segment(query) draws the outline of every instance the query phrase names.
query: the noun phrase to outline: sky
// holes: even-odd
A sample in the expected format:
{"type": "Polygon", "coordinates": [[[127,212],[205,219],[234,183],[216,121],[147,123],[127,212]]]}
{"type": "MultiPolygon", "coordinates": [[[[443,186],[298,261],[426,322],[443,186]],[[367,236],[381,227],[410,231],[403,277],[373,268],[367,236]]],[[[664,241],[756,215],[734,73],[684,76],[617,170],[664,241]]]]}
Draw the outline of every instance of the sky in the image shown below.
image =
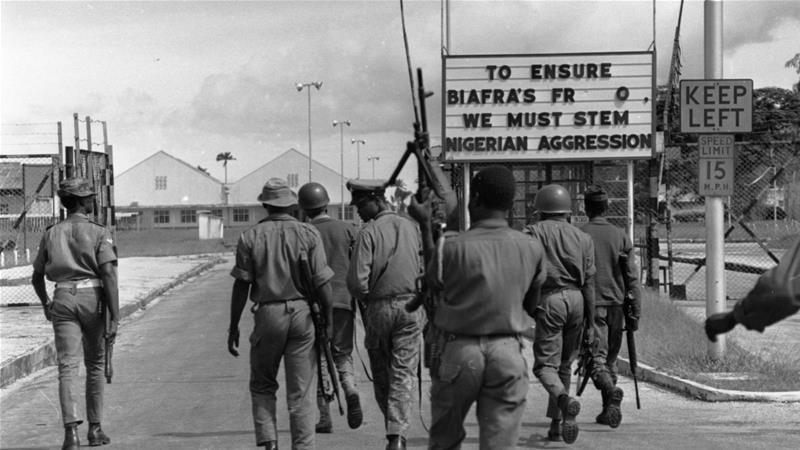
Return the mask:
{"type": "MultiPolygon", "coordinates": [[[[108,142],[114,146],[115,171],[121,173],[160,150],[207,170],[221,182],[226,176],[216,154],[229,151],[237,159],[228,163],[228,181],[234,182],[292,147],[307,155],[309,121],[308,90],[297,91],[296,84],[321,81],[321,89],[311,91],[312,158],[337,171],[343,165],[345,178],[373,177],[388,178],[413,135],[414,114],[403,35],[400,1],[295,1],[234,2],[0,2],[0,154],[56,153],[56,122],[62,122],[65,146],[74,144],[73,113],[107,123],[108,142]],[[333,120],[351,122],[350,127],[332,127],[333,120]],[[357,147],[351,139],[366,141],[357,147]]],[[[410,64],[423,70],[426,88],[434,94],[427,102],[432,142],[440,143],[442,48],[452,55],[481,54],[524,54],[647,51],[655,42],[658,84],[666,83],[680,1],[655,1],[645,0],[617,1],[450,1],[450,33],[443,33],[442,1],[404,1],[410,64]]],[[[752,79],[755,88],[774,86],[789,89],[799,80],[796,71],[783,65],[800,50],[800,1],[728,0],[723,2],[723,77],[752,79]]],[[[685,0],[680,38],[683,60],[683,78],[703,78],[703,0],[685,0]]],[[[102,142],[102,128],[96,122],[92,128],[92,142],[102,142]]],[[[80,123],[80,138],[86,138],[86,123],[80,123]]]]}

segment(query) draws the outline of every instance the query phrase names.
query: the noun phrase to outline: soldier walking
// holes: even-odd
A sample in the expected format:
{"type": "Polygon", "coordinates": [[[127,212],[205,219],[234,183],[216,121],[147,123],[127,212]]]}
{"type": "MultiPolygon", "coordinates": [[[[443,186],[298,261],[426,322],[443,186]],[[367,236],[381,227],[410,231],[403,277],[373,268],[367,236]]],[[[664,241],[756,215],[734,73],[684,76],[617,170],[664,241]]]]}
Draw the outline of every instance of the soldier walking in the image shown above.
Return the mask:
{"type": "Polygon", "coordinates": [[[636,271],[632,242],[622,230],[609,222],[605,217],[608,206],[608,195],[600,186],[589,186],[584,194],[584,205],[589,221],[580,228],[591,237],[594,243],[596,272],[595,279],[595,343],[591,376],[596,388],[601,391],[602,401],[602,410],[596,418],[597,423],[617,428],[622,420],[621,403],[623,396],[623,390],[616,386],[618,375],[617,360],[622,344],[626,312],[632,316],[634,327],[638,329],[638,320],[640,316],[641,300],[636,271]]]}
{"type": "Polygon", "coordinates": [[[535,197],[534,206],[540,215],[540,221],[526,227],[525,231],[539,240],[546,252],[547,266],[547,276],[542,289],[542,300],[535,310],[534,373],[550,395],[546,416],[552,419],[547,438],[553,441],[562,440],[571,444],[577,439],[579,429],[575,419],[580,411],[580,403],[568,394],[571,380],[571,367],[578,354],[580,343],[584,332],[588,333],[591,341],[592,328],[586,325],[594,323],[594,278],[595,272],[594,247],[590,237],[568,222],[571,211],[571,199],[567,190],[555,183],[543,187],[535,197]]]}
{"type": "MultiPolygon", "coordinates": [[[[516,188],[512,172],[505,167],[495,166],[480,170],[472,180],[468,207],[472,225],[468,231],[452,237],[448,236],[433,254],[426,273],[428,286],[441,294],[431,326],[435,327],[436,344],[432,346],[438,354],[431,355],[431,400],[432,418],[428,449],[458,449],[466,436],[463,423],[473,403],[477,402],[476,416],[479,424],[481,449],[501,449],[516,448],[529,384],[521,334],[530,328],[542,285],[546,277],[544,251],[538,241],[509,227],[506,216],[513,203],[516,188]]],[[[420,205],[413,197],[409,212],[419,221],[426,247],[432,246],[430,201],[420,205]]]]}
{"type": "Polygon", "coordinates": [[[107,336],[112,342],[117,332],[119,313],[117,274],[117,256],[110,230],[88,218],[94,211],[95,192],[88,180],[78,177],[65,179],[59,186],[58,194],[68,214],[66,219],[48,228],[43,235],[33,267],[32,285],[44,308],[45,317],[53,324],[59,376],[59,396],[65,432],[62,450],[77,449],[80,445],[77,427],[83,422],[78,416],[78,377],[81,347],[86,371],[85,401],[89,425],[87,440],[91,447],[110,443],[110,439],[101,428],[103,413],[105,344],[105,322],[104,309],[107,305],[110,322],[107,336]],[[46,290],[45,277],[56,283],[52,301],[46,290]]]}
{"type": "MultiPolygon", "coordinates": [[[[363,419],[359,395],[356,387],[353,367],[354,323],[355,312],[353,300],[347,289],[346,280],[351,255],[357,229],[352,223],[334,219],[327,214],[327,207],[330,200],[326,189],[320,183],[312,182],[302,186],[298,193],[298,203],[305,213],[310,223],[320,232],[328,264],[335,274],[330,280],[333,296],[333,321],[332,352],[347,404],[347,418],[349,427],[356,430],[361,424],[363,419]]],[[[316,433],[332,433],[332,424],[328,400],[318,393],[317,401],[320,414],[320,419],[316,426],[316,433]]]]}
{"type": "Polygon", "coordinates": [[[384,416],[388,450],[405,449],[412,405],[412,398],[419,361],[419,351],[424,314],[420,309],[408,313],[404,305],[417,297],[417,279],[422,271],[420,230],[411,219],[397,214],[389,208],[384,195],[383,183],[377,181],[351,180],[346,184],[352,196],[351,205],[356,206],[359,215],[366,223],[357,236],[346,283],[351,294],[364,304],[365,345],[371,364],[375,397],[384,416]]]}
{"type": "Polygon", "coordinates": [[[335,275],[327,264],[323,243],[319,233],[313,226],[300,222],[290,214],[297,203],[297,196],[282,179],[272,178],[266,182],[258,199],[268,212],[268,217],[242,233],[238,239],[235,265],[230,274],[235,278],[232,290],[228,342],[228,351],[238,357],[239,333],[238,325],[248,297],[253,302],[254,328],[250,336],[250,388],[257,445],[272,450],[277,450],[276,408],[277,376],[281,360],[284,356],[288,406],[293,449],[313,449],[315,444],[315,396],[317,385],[317,359],[315,347],[315,331],[308,300],[299,287],[306,283],[316,288],[327,320],[329,336],[332,324],[330,279],[335,275]],[[301,280],[300,257],[307,258],[311,271],[312,280],[301,280]]]}

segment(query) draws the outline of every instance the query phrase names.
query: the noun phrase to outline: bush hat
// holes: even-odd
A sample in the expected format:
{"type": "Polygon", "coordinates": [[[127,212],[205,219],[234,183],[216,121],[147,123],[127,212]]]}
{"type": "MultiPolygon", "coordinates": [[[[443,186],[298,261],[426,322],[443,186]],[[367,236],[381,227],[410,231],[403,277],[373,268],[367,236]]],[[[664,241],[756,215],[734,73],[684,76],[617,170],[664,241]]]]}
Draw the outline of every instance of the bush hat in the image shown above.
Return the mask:
{"type": "Polygon", "coordinates": [[[348,190],[351,192],[352,198],[350,205],[352,206],[357,204],[359,200],[365,197],[382,198],[385,192],[385,185],[386,181],[378,179],[374,180],[360,179],[354,179],[348,181],[346,185],[348,190]]]}
{"type": "Polygon", "coordinates": [[[96,194],[89,180],[81,177],[72,177],[64,180],[60,183],[57,193],[60,197],[88,197],[96,194]]]}
{"type": "Polygon", "coordinates": [[[297,204],[297,196],[289,187],[286,181],[280,178],[270,178],[264,185],[261,193],[257,199],[263,204],[279,207],[287,207],[297,204]]]}

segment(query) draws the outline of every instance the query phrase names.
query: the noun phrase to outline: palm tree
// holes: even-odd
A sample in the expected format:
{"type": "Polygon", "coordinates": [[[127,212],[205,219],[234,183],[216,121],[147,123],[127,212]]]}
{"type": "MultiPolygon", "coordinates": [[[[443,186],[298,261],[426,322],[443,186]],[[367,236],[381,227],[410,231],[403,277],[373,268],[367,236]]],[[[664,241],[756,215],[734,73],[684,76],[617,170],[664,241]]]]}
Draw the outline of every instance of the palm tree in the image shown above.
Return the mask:
{"type": "Polygon", "coordinates": [[[229,152],[223,152],[216,155],[216,161],[223,161],[223,165],[225,172],[225,183],[226,185],[228,181],[227,172],[227,167],[228,161],[235,160],[236,158],[229,152]]]}

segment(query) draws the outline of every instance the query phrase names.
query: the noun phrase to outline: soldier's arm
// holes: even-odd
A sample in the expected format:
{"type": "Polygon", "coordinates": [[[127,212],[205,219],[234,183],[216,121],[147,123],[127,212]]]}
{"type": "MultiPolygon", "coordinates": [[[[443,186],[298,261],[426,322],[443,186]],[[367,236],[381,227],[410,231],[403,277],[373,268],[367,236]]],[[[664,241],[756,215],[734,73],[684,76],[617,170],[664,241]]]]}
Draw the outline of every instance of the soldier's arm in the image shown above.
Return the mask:
{"type": "MultiPolygon", "coordinates": [[[[541,288],[546,280],[547,275],[546,266],[546,261],[543,256],[543,250],[540,245],[535,245],[538,249],[535,254],[540,258],[536,266],[536,272],[527,292],[523,303],[523,307],[530,317],[535,317],[535,310],[540,301],[541,295],[541,288]]],[[[538,241],[533,241],[537,244],[538,244],[538,241]]]]}
{"type": "Polygon", "coordinates": [[[238,329],[238,325],[243,311],[249,295],[250,283],[239,279],[235,279],[231,293],[230,314],[230,323],[229,330],[234,330],[238,329]]]}
{"type": "Polygon", "coordinates": [[[594,324],[595,314],[595,289],[594,282],[596,270],[594,258],[594,246],[591,238],[586,235],[587,239],[584,248],[584,282],[581,291],[583,295],[584,303],[584,318],[589,325],[594,324]]]}
{"type": "Polygon", "coordinates": [[[369,292],[369,279],[372,262],[372,249],[370,244],[370,240],[366,233],[362,230],[357,237],[346,280],[348,289],[351,295],[359,300],[364,299],[369,292]]]}
{"type": "Polygon", "coordinates": [[[45,278],[45,274],[34,270],[32,277],[32,285],[34,290],[43,306],[47,306],[50,301],[49,297],[46,290],[45,278]]]}
{"type": "Polygon", "coordinates": [[[118,282],[117,271],[115,262],[107,262],[100,265],[100,277],[102,281],[104,296],[104,298],[107,303],[111,320],[118,323],[119,317],[119,305],[118,282]]]}
{"type": "Polygon", "coordinates": [[[623,279],[625,283],[626,294],[631,293],[627,297],[631,303],[631,310],[634,316],[638,319],[641,314],[641,290],[638,278],[638,271],[635,262],[635,257],[633,245],[629,238],[625,236],[624,252],[626,256],[626,265],[620,269],[626,271],[623,275],[623,279]]]}

